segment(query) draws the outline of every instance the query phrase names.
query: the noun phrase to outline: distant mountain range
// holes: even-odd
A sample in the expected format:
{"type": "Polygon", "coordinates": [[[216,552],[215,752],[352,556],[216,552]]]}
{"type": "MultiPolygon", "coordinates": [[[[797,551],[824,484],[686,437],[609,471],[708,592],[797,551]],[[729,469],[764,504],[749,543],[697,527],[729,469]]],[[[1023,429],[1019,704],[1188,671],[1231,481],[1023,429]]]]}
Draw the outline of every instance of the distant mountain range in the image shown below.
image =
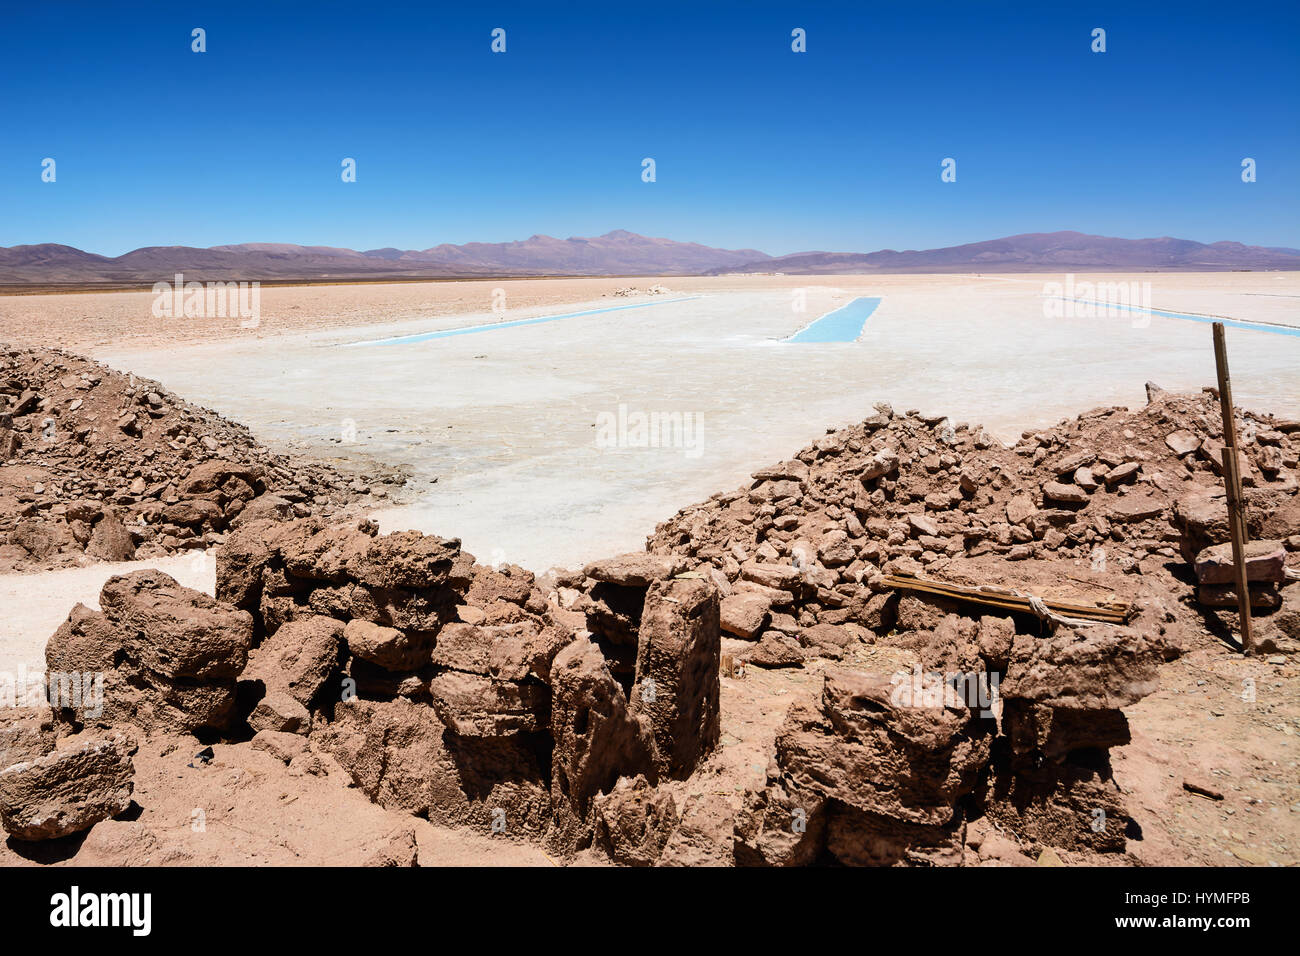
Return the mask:
{"type": "Polygon", "coordinates": [[[180,246],[146,247],[112,258],[57,244],[0,247],[0,284],[13,287],[150,285],[182,271],[191,280],[331,281],[381,279],[567,275],[578,276],[698,275],[758,272],[795,274],[1181,270],[1185,271],[1300,270],[1300,250],[1246,245],[1226,241],[1209,244],[1170,238],[1129,240],[1067,232],[1027,234],[940,249],[857,253],[809,252],[773,257],[754,249],[727,250],[617,230],[598,237],[561,239],[540,235],[518,242],[446,244],[423,250],[377,249],[365,251],[320,246],[256,243],[199,248],[180,246]]]}
{"type": "Polygon", "coordinates": [[[559,239],[539,234],[523,241],[438,246],[423,250],[377,249],[364,252],[335,247],[253,243],[202,248],[179,246],[145,247],[112,259],[59,244],[0,247],[0,284],[37,286],[151,284],[183,271],[187,280],[301,280],[324,281],[375,279],[572,275],[583,276],[684,274],[705,274],[716,269],[726,270],[769,258],[757,249],[724,250],[693,243],[646,237],[618,229],[599,237],[559,239]]]}
{"type": "Polygon", "coordinates": [[[1108,271],[1173,270],[1189,271],[1264,270],[1300,270],[1300,249],[1267,248],[1226,241],[1209,244],[1167,237],[1147,239],[1123,239],[1063,231],[1050,233],[1032,233],[938,249],[857,253],[810,252],[758,259],[738,270],[722,266],[712,272],[756,271],[804,274],[852,273],[947,273],[951,272],[1108,271]]]}

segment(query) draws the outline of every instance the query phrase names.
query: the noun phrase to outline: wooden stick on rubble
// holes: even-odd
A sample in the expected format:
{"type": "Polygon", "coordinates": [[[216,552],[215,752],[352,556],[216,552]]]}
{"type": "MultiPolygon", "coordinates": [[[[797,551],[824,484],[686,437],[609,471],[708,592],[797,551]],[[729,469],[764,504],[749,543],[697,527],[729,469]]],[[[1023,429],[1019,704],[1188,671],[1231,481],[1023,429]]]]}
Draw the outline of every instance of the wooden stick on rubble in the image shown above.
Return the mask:
{"type": "Polygon", "coordinates": [[[1249,654],[1253,647],[1252,623],[1246,564],[1244,551],[1247,538],[1244,497],[1242,493],[1233,402],[1226,351],[1224,324],[1216,321],[1213,325],[1213,336],[1225,446],[1222,451],[1230,533],[1239,610],[1242,651],[1249,654]]]}
{"type": "Polygon", "coordinates": [[[1074,624],[1095,623],[1123,624],[1132,613],[1131,605],[1114,601],[1090,604],[1052,599],[1040,599],[1003,588],[991,586],[967,586],[902,574],[884,575],[883,585],[898,590],[917,591],[1009,610],[1033,613],[1042,618],[1045,614],[1078,619],[1074,624]]]}

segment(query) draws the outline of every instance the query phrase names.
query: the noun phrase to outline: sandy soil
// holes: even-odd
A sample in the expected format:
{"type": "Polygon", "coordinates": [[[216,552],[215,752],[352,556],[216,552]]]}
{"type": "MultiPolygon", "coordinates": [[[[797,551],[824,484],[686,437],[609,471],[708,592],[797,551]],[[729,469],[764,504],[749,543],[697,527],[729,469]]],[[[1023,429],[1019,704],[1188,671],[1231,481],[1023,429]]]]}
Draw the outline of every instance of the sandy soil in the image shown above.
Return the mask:
{"type": "Polygon", "coordinates": [[[1245,658],[1217,643],[1207,643],[1160,670],[1161,690],[1125,710],[1133,732],[1132,744],[1111,750],[1117,783],[1129,794],[1129,808],[1142,830],[1143,840],[1129,842],[1130,854],[1146,865],[1249,865],[1300,866],[1300,665],[1280,659],[1245,658]],[[1221,802],[1187,791],[1183,781],[1190,781],[1224,794],[1221,802]]]}
{"type": "Polygon", "coordinates": [[[323,866],[397,865],[452,866],[555,866],[540,848],[498,836],[438,827],[404,812],[383,809],[350,785],[348,774],[331,761],[320,761],[311,773],[246,743],[215,746],[216,756],[207,765],[193,758],[199,747],[191,737],[152,738],[145,740],[134,758],[136,808],[121,818],[103,821],[88,832],[45,843],[27,844],[9,840],[0,845],[0,866],[64,863],[81,866],[205,866],[218,865],[323,866]]]}

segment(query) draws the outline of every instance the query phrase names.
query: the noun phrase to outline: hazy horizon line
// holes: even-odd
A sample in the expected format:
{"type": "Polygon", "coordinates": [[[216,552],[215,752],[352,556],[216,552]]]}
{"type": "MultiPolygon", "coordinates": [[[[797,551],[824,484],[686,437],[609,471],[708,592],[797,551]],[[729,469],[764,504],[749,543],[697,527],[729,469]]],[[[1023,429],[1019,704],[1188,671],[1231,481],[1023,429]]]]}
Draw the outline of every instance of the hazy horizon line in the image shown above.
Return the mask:
{"type": "Polygon", "coordinates": [[[182,242],[156,243],[134,246],[116,254],[101,252],[57,240],[12,243],[0,247],[6,249],[47,245],[63,247],[113,260],[140,250],[185,248],[204,250],[253,246],[290,246],[306,249],[334,249],[363,254],[389,249],[405,252],[427,252],[442,246],[499,245],[528,242],[534,239],[552,239],[563,242],[607,238],[621,233],[638,238],[696,245],[728,251],[754,251],[770,258],[807,254],[869,255],[884,252],[906,253],[932,251],[1026,236],[1068,234],[1126,241],[1149,241],[1165,239],[1194,242],[1204,245],[1231,243],[1271,250],[1290,249],[1300,252],[1300,238],[1295,245],[1268,245],[1237,239],[1202,240],[1169,234],[1122,235],[1069,229],[1036,230],[1010,233],[979,239],[956,240],[944,245],[913,247],[883,246],[872,250],[812,247],[781,253],[769,253],[755,246],[716,245],[697,239],[681,239],[660,235],[652,235],[618,226],[600,234],[560,236],[545,232],[535,232],[524,238],[502,239],[471,239],[462,241],[444,240],[424,247],[340,245],[323,242],[307,242],[272,239],[255,239],[199,245],[182,242]]]}

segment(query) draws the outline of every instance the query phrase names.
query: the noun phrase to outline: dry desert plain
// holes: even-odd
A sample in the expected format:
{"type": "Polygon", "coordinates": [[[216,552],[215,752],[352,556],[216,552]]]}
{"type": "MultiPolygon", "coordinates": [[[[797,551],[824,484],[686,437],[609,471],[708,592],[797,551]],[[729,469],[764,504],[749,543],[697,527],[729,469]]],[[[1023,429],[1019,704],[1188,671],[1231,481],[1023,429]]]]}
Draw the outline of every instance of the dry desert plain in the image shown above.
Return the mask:
{"type": "MultiPolygon", "coordinates": [[[[754,469],[788,456],[830,428],[862,420],[878,401],[983,425],[1005,441],[1098,405],[1142,406],[1147,380],[1171,390],[1198,391],[1215,380],[1208,322],[1118,311],[1060,316],[1045,309],[1045,286],[1065,275],[753,276],[502,280],[263,287],[258,328],[242,329],[236,319],[156,319],[151,291],[0,296],[0,342],[61,347],[150,379],[245,424],[274,450],[350,463],[376,461],[404,468],[407,486],[369,508],[385,531],[408,527],[458,538],[485,563],[511,561],[537,571],[639,548],[655,525],[686,505],[743,484],[754,469]],[[635,412],[687,415],[695,430],[673,448],[599,441],[599,424],[635,412]],[[856,343],[793,344],[781,341],[821,315],[862,295],[881,299],[856,343]],[[571,318],[384,345],[385,339],[571,313],[571,318]],[[664,295],[614,295],[618,289],[667,286],[664,295]]],[[[1289,865],[1300,859],[1300,716],[1297,665],[1243,660],[1209,644],[1162,670],[1163,689],[1130,709],[1135,742],[1115,753],[1117,780],[1130,791],[1145,837],[1136,851],[1144,862],[1289,865]],[[1279,703],[1263,707],[1234,703],[1232,689],[1249,676],[1279,703]],[[1212,779],[1230,798],[1214,803],[1180,789],[1185,776],[1212,779]]],[[[1275,326],[1228,329],[1228,341],[1238,405],[1300,418],[1300,337],[1275,327],[1300,327],[1300,275],[1293,273],[1077,275],[1073,281],[1148,283],[1154,310],[1275,326]]],[[[99,582],[122,568],[97,567],[0,578],[0,602],[5,608],[0,666],[39,665],[42,644],[78,599],[93,606],[99,582]]],[[[763,676],[764,693],[781,696],[813,675],[779,670],[763,676]]],[[[186,557],[178,579],[211,590],[211,566],[186,557]]],[[[773,734],[773,719],[755,712],[736,736],[773,734]]],[[[733,704],[747,692],[723,685],[733,704]]]]}

